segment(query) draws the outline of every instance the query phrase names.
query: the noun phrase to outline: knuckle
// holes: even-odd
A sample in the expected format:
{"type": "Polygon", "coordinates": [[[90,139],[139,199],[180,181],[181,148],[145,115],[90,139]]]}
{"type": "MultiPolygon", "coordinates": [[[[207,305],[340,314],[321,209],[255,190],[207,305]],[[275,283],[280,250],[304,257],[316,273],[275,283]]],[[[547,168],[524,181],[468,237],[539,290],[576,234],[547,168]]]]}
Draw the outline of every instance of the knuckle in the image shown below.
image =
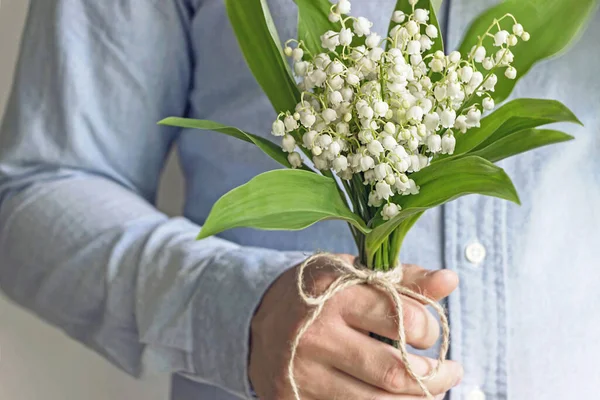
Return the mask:
{"type": "Polygon", "coordinates": [[[423,320],[421,311],[418,308],[411,304],[405,304],[405,307],[403,309],[403,319],[405,330],[412,333],[422,330],[423,320]]]}
{"type": "Polygon", "coordinates": [[[394,392],[402,389],[403,383],[403,378],[404,372],[398,359],[396,362],[389,365],[384,368],[384,372],[381,378],[380,386],[385,390],[394,392]]]}

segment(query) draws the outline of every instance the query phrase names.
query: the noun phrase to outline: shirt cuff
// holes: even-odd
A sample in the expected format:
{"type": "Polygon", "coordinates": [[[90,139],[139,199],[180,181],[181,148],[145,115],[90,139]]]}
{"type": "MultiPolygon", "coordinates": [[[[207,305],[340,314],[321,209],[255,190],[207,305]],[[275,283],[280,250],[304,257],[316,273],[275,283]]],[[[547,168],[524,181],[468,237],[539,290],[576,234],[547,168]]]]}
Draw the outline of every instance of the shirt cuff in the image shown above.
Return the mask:
{"type": "Polygon", "coordinates": [[[305,259],[308,255],[300,252],[286,252],[248,247],[239,247],[224,252],[207,267],[198,283],[197,294],[194,299],[196,312],[193,317],[194,341],[193,363],[196,374],[225,390],[242,398],[255,398],[248,377],[248,364],[250,348],[250,327],[252,319],[266,291],[279,276],[305,259]]]}

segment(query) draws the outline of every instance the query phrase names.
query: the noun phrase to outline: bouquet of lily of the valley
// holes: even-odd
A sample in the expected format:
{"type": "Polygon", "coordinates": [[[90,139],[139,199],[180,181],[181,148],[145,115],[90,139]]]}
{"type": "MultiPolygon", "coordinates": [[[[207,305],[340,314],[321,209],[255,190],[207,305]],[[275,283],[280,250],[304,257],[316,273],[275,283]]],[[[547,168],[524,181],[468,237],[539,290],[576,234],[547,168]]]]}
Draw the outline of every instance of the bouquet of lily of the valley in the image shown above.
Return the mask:
{"type": "MultiPolygon", "coordinates": [[[[352,17],[350,0],[332,4],[327,0],[295,0],[299,11],[298,38],[281,44],[265,0],[225,0],[229,16],[247,63],[277,111],[271,133],[280,139],[280,143],[211,121],[168,117],[162,124],[216,131],[250,142],[288,169],[266,172],[228,193],[216,202],[200,233],[201,239],[234,227],[280,230],[299,230],[327,218],[347,221],[356,243],[362,269],[347,267],[356,283],[374,283],[384,290],[391,285],[387,271],[394,273],[402,243],[408,231],[425,211],[467,194],[481,194],[519,202],[515,188],[504,171],[494,163],[511,156],[543,146],[572,139],[567,133],[537,127],[556,122],[579,122],[572,112],[557,101],[542,99],[516,99],[492,111],[509,96],[517,80],[530,70],[533,64],[564,49],[581,28],[593,9],[594,0],[507,0],[475,19],[458,51],[445,52],[435,12],[441,0],[399,0],[386,36],[372,31],[372,23],[364,17],[352,17]]],[[[293,356],[289,376],[293,383],[293,356]]],[[[418,296],[405,289],[404,294],[418,296]]]]}

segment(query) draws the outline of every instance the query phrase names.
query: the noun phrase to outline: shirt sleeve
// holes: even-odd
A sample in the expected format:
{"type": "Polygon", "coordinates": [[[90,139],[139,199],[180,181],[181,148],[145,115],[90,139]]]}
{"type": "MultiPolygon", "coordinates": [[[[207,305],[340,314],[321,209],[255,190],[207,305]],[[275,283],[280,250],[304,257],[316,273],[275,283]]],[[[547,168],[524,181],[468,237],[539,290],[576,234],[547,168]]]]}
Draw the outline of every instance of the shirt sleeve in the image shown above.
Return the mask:
{"type": "Polygon", "coordinates": [[[196,242],[200,227],[183,218],[168,218],[152,206],[163,162],[178,131],[156,125],[156,121],[170,115],[185,115],[191,68],[188,27],[193,11],[187,0],[158,1],[32,0],[13,89],[0,133],[0,287],[9,297],[136,377],[143,371],[142,359],[151,360],[152,368],[179,373],[222,388],[241,397],[250,397],[247,373],[250,322],[264,292],[281,273],[301,260],[303,254],[240,246],[215,237],[196,242]]]}

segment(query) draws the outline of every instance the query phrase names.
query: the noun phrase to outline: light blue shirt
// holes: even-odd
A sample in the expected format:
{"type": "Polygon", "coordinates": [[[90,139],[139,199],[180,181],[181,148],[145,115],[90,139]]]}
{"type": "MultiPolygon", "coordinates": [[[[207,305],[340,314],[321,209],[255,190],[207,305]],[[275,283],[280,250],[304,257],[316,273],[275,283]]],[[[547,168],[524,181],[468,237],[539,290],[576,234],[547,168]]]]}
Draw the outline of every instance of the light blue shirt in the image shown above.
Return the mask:
{"type": "MultiPolygon", "coordinates": [[[[13,91],[0,133],[0,285],[5,294],[134,376],[140,374],[145,351],[153,367],[175,373],[172,400],[227,400],[248,395],[247,367],[250,320],[265,290],[282,272],[300,260],[304,251],[356,252],[345,224],[334,222],[321,223],[301,232],[267,232],[239,229],[200,242],[194,240],[213,203],[228,190],[277,165],[248,144],[218,134],[158,127],[156,121],[173,115],[212,119],[267,136],[274,112],[246,66],[229,25],[222,0],[32,0],[13,91]],[[160,171],[171,146],[177,146],[187,183],[185,218],[168,218],[153,207],[160,171]]],[[[502,163],[517,185],[524,205],[520,207],[492,198],[469,196],[426,214],[408,237],[401,259],[434,269],[447,268],[458,272],[462,283],[448,301],[452,330],[451,357],[463,363],[467,372],[463,384],[452,392],[452,399],[467,399],[481,391],[490,399],[598,399],[600,326],[597,308],[600,303],[600,62],[600,18],[598,14],[577,45],[561,58],[540,64],[517,86],[517,96],[559,98],[585,122],[585,128],[568,127],[578,140],[519,156],[502,163]]],[[[469,21],[496,0],[451,0],[447,21],[449,48],[456,47],[469,21]]],[[[384,34],[395,0],[353,0],[353,14],[372,18],[378,31],[384,34]]],[[[281,38],[295,37],[295,9],[292,0],[270,0],[281,38]]]]}

